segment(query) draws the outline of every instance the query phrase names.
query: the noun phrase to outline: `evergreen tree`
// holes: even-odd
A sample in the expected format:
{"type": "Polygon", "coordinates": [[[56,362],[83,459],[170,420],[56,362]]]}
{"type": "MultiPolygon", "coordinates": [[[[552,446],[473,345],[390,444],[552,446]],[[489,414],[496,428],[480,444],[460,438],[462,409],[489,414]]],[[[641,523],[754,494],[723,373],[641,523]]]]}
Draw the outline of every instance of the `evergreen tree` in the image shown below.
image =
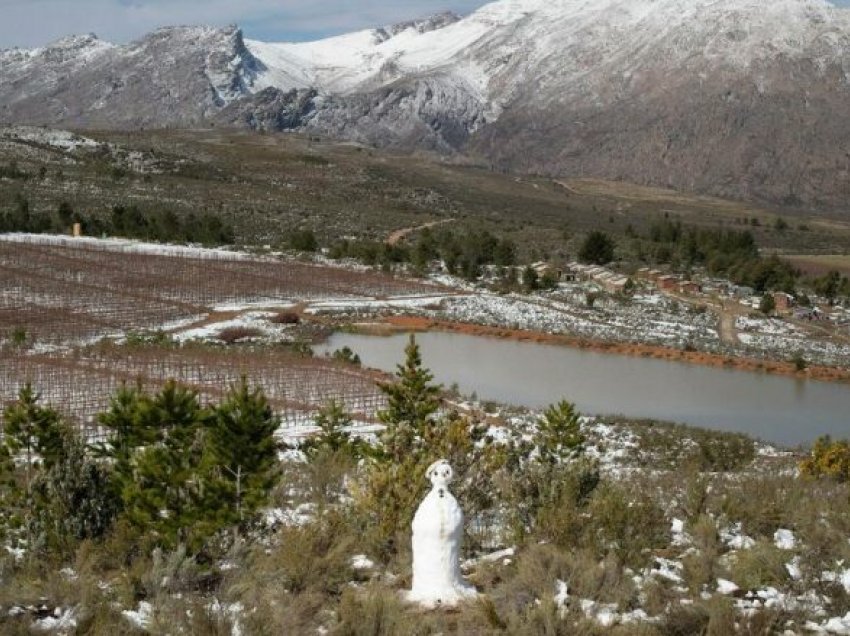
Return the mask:
{"type": "Polygon", "coordinates": [[[523,272],[523,285],[526,291],[534,291],[540,288],[539,276],[537,272],[532,266],[527,266],[523,272]]]}
{"type": "Polygon", "coordinates": [[[384,450],[392,460],[400,461],[415,447],[421,443],[426,425],[431,422],[440,405],[440,397],[441,386],[432,384],[433,376],[429,370],[423,367],[420,350],[412,334],[405,350],[405,362],[397,366],[396,381],[378,384],[387,397],[388,403],[387,409],[378,412],[378,418],[386,427],[382,437],[384,450]]]}
{"type": "Polygon", "coordinates": [[[205,485],[200,469],[204,445],[203,433],[210,413],[200,405],[197,393],[170,380],[159,393],[151,398],[148,407],[143,409],[142,426],[151,427],[158,440],[144,448],[133,458],[133,481],[123,484],[122,497],[127,519],[138,528],[151,531],[163,544],[171,545],[187,538],[189,531],[198,519],[197,501],[202,498],[205,485]]]}
{"type": "Polygon", "coordinates": [[[563,400],[558,403],[549,406],[538,420],[534,443],[538,447],[540,459],[548,463],[558,463],[582,454],[585,438],[580,431],[580,416],[573,403],[563,400]]]}
{"type": "Polygon", "coordinates": [[[33,467],[36,456],[40,457],[45,467],[50,468],[60,457],[63,451],[60,426],[61,418],[53,408],[39,406],[40,397],[28,382],[20,391],[17,400],[5,408],[3,414],[5,441],[13,453],[23,452],[26,458],[26,491],[30,494],[32,481],[33,467]]]}
{"type": "Polygon", "coordinates": [[[124,383],[110,400],[109,409],[97,416],[98,423],[110,431],[107,444],[99,446],[94,450],[100,455],[110,457],[113,461],[113,468],[120,481],[132,481],[132,458],[138,448],[155,442],[159,437],[161,432],[152,427],[145,411],[150,408],[150,398],[142,391],[141,386],[129,387],[124,383]]]}
{"type": "Polygon", "coordinates": [[[584,263],[589,263],[603,265],[611,262],[614,258],[614,251],[615,245],[612,239],[606,233],[599,231],[592,231],[586,238],[579,251],[579,260],[584,263]]]}
{"type": "Polygon", "coordinates": [[[320,432],[300,446],[308,456],[314,457],[320,453],[326,452],[331,453],[345,452],[354,457],[359,457],[364,450],[359,440],[353,438],[346,429],[353,424],[350,414],[345,409],[342,403],[332,399],[328,404],[320,409],[314,423],[319,427],[320,432]]]}
{"type": "Polygon", "coordinates": [[[235,521],[243,521],[246,513],[252,513],[265,502],[276,478],[277,454],[278,445],[274,435],[280,424],[261,389],[249,387],[244,376],[240,382],[232,387],[222,403],[213,409],[208,438],[208,454],[205,462],[211,473],[209,479],[212,486],[207,492],[216,500],[207,503],[207,507],[224,509],[225,514],[215,516],[219,519],[230,517],[235,521]]]}

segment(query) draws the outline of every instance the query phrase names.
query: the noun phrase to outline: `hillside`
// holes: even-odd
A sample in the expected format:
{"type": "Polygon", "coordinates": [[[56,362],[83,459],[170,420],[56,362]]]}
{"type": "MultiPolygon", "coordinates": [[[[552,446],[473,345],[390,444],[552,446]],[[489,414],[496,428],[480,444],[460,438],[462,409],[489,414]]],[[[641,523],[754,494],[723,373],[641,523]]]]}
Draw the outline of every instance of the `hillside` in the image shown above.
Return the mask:
{"type": "Polygon", "coordinates": [[[700,0],[584,3],[577,1],[499,0],[463,18],[449,14],[303,44],[246,42],[239,29],[176,28],[160,30],[130,45],[110,45],[91,37],[67,39],[39,50],[0,52],[0,117],[8,121],[105,128],[223,125],[275,131],[294,130],[405,150],[426,149],[446,155],[468,155],[495,169],[553,176],[581,176],[626,181],[794,207],[842,208],[850,187],[850,167],[844,151],[850,136],[846,113],[850,12],[820,0],[784,0],[774,3],[700,0]]]}

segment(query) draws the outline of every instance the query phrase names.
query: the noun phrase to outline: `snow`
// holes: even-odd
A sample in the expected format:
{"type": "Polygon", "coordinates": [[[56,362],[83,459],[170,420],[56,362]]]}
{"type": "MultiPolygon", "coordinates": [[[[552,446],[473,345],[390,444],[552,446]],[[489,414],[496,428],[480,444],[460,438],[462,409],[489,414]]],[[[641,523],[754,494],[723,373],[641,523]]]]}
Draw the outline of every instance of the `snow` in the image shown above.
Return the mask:
{"type": "Polygon", "coordinates": [[[779,529],[774,534],[774,542],[777,548],[785,550],[790,550],[794,549],[796,542],[793,532],[787,529],[779,529]]]}
{"type": "Polygon", "coordinates": [[[287,332],[291,325],[274,324],[269,320],[277,314],[273,312],[248,312],[230,320],[215,322],[195,328],[178,331],[172,335],[177,342],[184,342],[194,340],[215,340],[223,331],[231,329],[248,329],[258,331],[257,335],[246,338],[248,340],[271,340],[280,341],[288,339],[287,332]]]}
{"type": "Polygon", "coordinates": [[[154,255],[188,257],[204,259],[244,261],[257,261],[263,258],[251,254],[229,250],[178,245],[151,243],[129,239],[113,238],[73,237],[65,235],[49,234],[8,233],[0,235],[1,242],[56,246],[83,246],[91,248],[118,252],[154,255]]]}
{"type": "Polygon", "coordinates": [[[517,549],[511,546],[510,548],[499,550],[476,558],[468,559],[461,564],[461,570],[469,570],[481,563],[492,563],[501,561],[503,565],[509,565],[517,549]]]}
{"type": "Polygon", "coordinates": [[[722,595],[729,595],[733,594],[740,589],[734,582],[721,578],[717,578],[717,592],[722,595]]]}
{"type": "Polygon", "coordinates": [[[307,525],[315,519],[315,505],[308,503],[299,504],[295,509],[273,508],[264,511],[263,518],[265,525],[269,527],[286,526],[290,527],[307,525]]]}
{"type": "Polygon", "coordinates": [[[100,144],[96,141],[65,130],[58,130],[25,126],[13,126],[0,129],[0,138],[25,141],[50,146],[68,152],[74,151],[81,148],[86,149],[96,149],[100,144]]]}
{"type": "Polygon", "coordinates": [[[755,544],[755,540],[743,533],[741,523],[735,523],[720,531],[720,538],[726,546],[734,550],[740,550],[751,549],[755,544]]]}
{"type": "Polygon", "coordinates": [[[407,595],[407,600],[427,607],[455,605],[460,602],[478,596],[475,588],[464,582],[460,574],[459,558],[463,529],[463,514],[457,501],[447,487],[453,476],[453,470],[446,460],[439,460],[427,468],[426,474],[432,484],[432,488],[420,504],[414,516],[412,528],[413,578],[412,588],[407,595]]]}
{"type": "Polygon", "coordinates": [[[367,570],[375,568],[375,563],[364,554],[359,554],[351,558],[351,567],[356,570],[367,570]]]}
{"type": "Polygon", "coordinates": [[[137,610],[123,610],[122,613],[125,619],[138,629],[142,630],[146,630],[150,624],[153,612],[153,607],[148,601],[140,601],[137,610]]]}
{"type": "Polygon", "coordinates": [[[528,73],[534,69],[542,99],[557,99],[566,91],[593,100],[610,91],[611,77],[621,77],[624,91],[639,85],[640,78],[654,68],[682,69],[695,75],[707,67],[742,72],[774,57],[810,55],[819,69],[827,68],[831,60],[841,62],[850,29],[848,14],[823,0],[780,0],[768,3],[758,0],[554,0],[500,0],[486,5],[458,21],[425,31],[411,25],[390,37],[378,30],[364,30],[310,42],[274,43],[246,40],[247,49],[266,67],[254,80],[253,91],[271,86],[283,89],[315,87],[322,93],[354,93],[387,86],[402,78],[434,78],[447,87],[461,87],[482,102],[483,111],[489,119],[499,116],[503,104],[527,89],[528,73]]]}
{"type": "Polygon", "coordinates": [[[63,608],[56,608],[53,615],[38,620],[33,624],[32,629],[39,632],[51,632],[57,634],[69,634],[74,633],[77,625],[76,608],[61,609],[63,608]]]}

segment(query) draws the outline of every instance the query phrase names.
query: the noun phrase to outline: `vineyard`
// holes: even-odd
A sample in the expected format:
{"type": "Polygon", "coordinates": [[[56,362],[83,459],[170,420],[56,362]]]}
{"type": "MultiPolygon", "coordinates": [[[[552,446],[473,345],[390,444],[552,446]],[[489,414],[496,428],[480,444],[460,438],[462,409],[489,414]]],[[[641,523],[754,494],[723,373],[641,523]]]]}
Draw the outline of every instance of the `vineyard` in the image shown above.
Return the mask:
{"type": "Polygon", "coordinates": [[[244,253],[149,245],[120,241],[71,240],[59,237],[0,236],[0,336],[7,336],[17,329],[25,329],[30,338],[41,345],[56,345],[136,330],[148,330],[200,318],[218,307],[253,305],[277,306],[326,298],[366,298],[433,293],[435,286],[393,278],[369,270],[359,271],[286,259],[253,257],[244,253]]]}
{"type": "Polygon", "coordinates": [[[188,344],[182,347],[149,345],[135,346],[100,341],[105,336],[121,336],[136,331],[152,331],[202,321],[217,309],[245,307],[283,307],[324,299],[367,299],[434,293],[436,286],[391,277],[379,273],[226,251],[146,245],[124,241],[100,241],[18,235],[0,236],[0,401],[11,400],[22,385],[30,381],[43,397],[82,425],[90,438],[99,436],[94,415],[107,406],[109,398],[123,382],[138,383],[153,391],[171,377],[196,389],[205,400],[217,398],[242,376],[265,390],[286,426],[297,424],[332,399],[342,402],[359,421],[370,421],[383,403],[373,374],[342,362],[306,357],[286,347],[232,348],[188,344]],[[27,342],[15,347],[15,333],[27,342]]]}
{"type": "Polygon", "coordinates": [[[4,399],[12,398],[24,383],[29,382],[41,393],[45,402],[53,405],[80,424],[90,441],[99,438],[102,433],[93,417],[108,406],[110,396],[124,383],[138,384],[151,391],[161,388],[166,380],[174,379],[197,390],[203,401],[219,400],[229,387],[243,376],[253,385],[262,387],[286,428],[307,423],[311,415],[331,400],[341,402],[357,421],[368,422],[374,420],[376,411],[385,404],[377,385],[378,375],[347,364],[325,359],[304,357],[285,349],[256,351],[216,349],[200,346],[188,346],[179,348],[114,346],[109,344],[63,354],[42,354],[4,357],[0,362],[0,385],[4,399]]]}

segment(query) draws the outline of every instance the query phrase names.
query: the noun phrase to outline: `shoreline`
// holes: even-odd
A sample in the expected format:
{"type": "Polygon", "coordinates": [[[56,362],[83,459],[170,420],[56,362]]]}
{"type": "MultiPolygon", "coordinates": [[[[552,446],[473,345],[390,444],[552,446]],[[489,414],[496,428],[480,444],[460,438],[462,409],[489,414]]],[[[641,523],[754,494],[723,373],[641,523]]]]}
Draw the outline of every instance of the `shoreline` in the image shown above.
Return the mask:
{"type": "Polygon", "coordinates": [[[805,379],[850,384],[850,370],[836,367],[813,365],[799,372],[791,362],[727,356],[703,351],[687,351],[661,345],[621,342],[610,342],[557,334],[435,319],[413,316],[389,316],[382,319],[382,323],[394,330],[419,331],[440,331],[543,344],[553,344],[591,351],[688,363],[711,367],[787,376],[805,379]]]}

